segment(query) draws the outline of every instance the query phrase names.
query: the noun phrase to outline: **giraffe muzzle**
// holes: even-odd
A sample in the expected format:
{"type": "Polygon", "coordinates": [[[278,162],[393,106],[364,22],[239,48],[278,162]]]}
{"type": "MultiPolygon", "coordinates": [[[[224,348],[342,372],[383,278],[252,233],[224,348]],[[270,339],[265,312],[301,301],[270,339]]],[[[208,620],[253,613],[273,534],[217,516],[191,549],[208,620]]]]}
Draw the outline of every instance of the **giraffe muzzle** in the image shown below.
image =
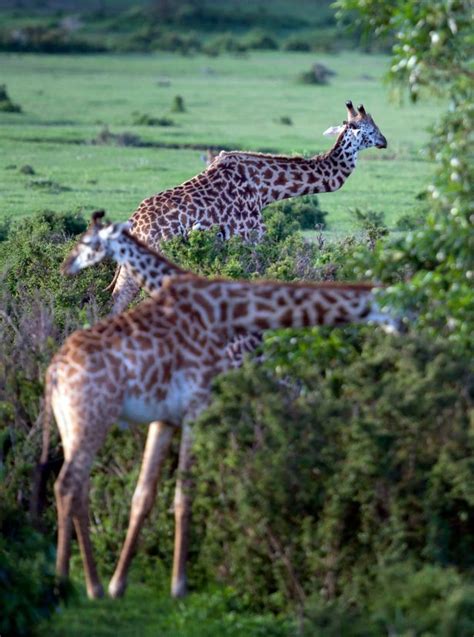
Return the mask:
{"type": "Polygon", "coordinates": [[[387,141],[385,137],[382,137],[380,141],[376,145],[377,148],[379,149],[383,149],[387,148],[387,141]]]}

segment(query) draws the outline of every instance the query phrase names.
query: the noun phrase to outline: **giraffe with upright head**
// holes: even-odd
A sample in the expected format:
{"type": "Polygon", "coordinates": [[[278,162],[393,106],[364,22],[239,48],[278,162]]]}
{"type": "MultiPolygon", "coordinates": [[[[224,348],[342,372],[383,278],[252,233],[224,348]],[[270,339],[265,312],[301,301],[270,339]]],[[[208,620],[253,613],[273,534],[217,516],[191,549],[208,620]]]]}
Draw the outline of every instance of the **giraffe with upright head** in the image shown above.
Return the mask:
{"type": "MultiPolygon", "coordinates": [[[[159,292],[166,276],[192,275],[192,272],[184,270],[156,251],[149,248],[129,232],[130,222],[103,224],[102,220],[105,215],[105,211],[99,210],[92,214],[92,218],[88,229],[71,251],[61,269],[69,274],[74,274],[85,268],[100,262],[107,257],[111,258],[119,265],[126,265],[134,281],[148,293],[152,296],[159,292]]],[[[259,331],[254,333],[240,335],[227,345],[226,352],[233,366],[238,367],[242,364],[244,355],[254,351],[262,342],[262,335],[259,331]]]]}
{"type": "MultiPolygon", "coordinates": [[[[175,543],[171,594],[181,597],[186,591],[185,563],[187,554],[190,507],[190,496],[187,472],[192,444],[191,424],[209,403],[211,382],[216,375],[229,369],[230,361],[225,352],[226,347],[236,336],[258,330],[317,325],[340,325],[350,322],[387,322],[392,320],[377,309],[371,284],[296,284],[267,281],[258,282],[205,279],[191,275],[166,277],[160,290],[152,297],[126,313],[103,320],[91,328],[74,332],[57,352],[47,370],[46,379],[42,466],[47,462],[50,420],[53,412],[63,443],[64,463],[55,485],[58,519],[57,573],[63,578],[68,576],[72,529],[74,524],[82,555],[88,594],[92,598],[102,596],[102,588],[93,557],[89,531],[88,508],[89,475],[95,456],[102,445],[111,425],[119,420],[150,425],[140,474],[133,498],[129,527],[117,567],[109,586],[110,596],[117,597],[124,593],[128,570],[141,527],[152,506],[161,470],[174,431],[182,430],[175,500],[175,543]]],[[[64,265],[74,271],[73,260],[64,265]]]]}
{"type": "MultiPolygon", "coordinates": [[[[222,151],[203,172],[181,185],[145,199],[131,217],[131,233],[147,245],[155,249],[159,248],[160,241],[178,235],[186,236],[190,230],[219,226],[224,239],[236,234],[248,241],[261,239],[265,230],[261,212],[264,207],[275,201],[302,195],[333,191],[341,187],[355,168],[357,156],[361,150],[372,147],[387,148],[387,142],[372,118],[361,104],[356,111],[349,100],[346,104],[347,110],[347,120],[340,126],[327,129],[325,135],[338,135],[335,144],[328,152],[310,158],[235,151],[228,152],[222,151]]],[[[138,291],[138,286],[125,265],[117,273],[113,288],[114,314],[126,308],[138,291]]]]}

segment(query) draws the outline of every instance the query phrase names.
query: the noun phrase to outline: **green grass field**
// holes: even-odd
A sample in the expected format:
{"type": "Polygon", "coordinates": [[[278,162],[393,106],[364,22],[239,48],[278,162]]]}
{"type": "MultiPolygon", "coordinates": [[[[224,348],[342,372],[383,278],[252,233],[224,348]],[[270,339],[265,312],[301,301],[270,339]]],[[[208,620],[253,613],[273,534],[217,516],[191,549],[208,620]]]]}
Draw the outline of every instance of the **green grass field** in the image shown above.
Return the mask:
{"type": "Polygon", "coordinates": [[[23,114],[0,113],[0,187],[3,194],[0,217],[20,217],[47,208],[61,211],[79,209],[87,213],[98,207],[105,207],[113,219],[127,219],[144,197],[178,184],[205,168],[199,150],[185,147],[195,145],[309,154],[325,151],[333,142],[320,134],[330,125],[339,124],[345,116],[344,100],[364,103],[390,142],[387,151],[365,151],[356,170],[340,192],[321,195],[321,207],[329,212],[329,230],[348,233],[353,225],[350,209],[385,211],[387,225],[392,226],[398,217],[415,210],[415,196],[426,184],[432,169],[421,151],[428,138],[427,127],[436,119],[437,104],[401,105],[389,100],[387,89],[382,82],[389,58],[350,52],[332,56],[307,53],[256,52],[244,57],[183,57],[170,54],[78,56],[0,55],[0,83],[6,83],[11,99],[22,106],[23,114]],[[142,147],[91,144],[105,125],[114,133],[130,132],[154,146],[142,147]],[[338,73],[327,86],[298,84],[297,75],[317,60],[338,73]],[[133,112],[170,117],[176,125],[168,127],[133,126],[133,112]],[[174,95],[184,97],[186,113],[169,113],[174,95]],[[35,175],[23,174],[20,170],[25,164],[33,167],[35,175]],[[283,115],[292,118],[290,126],[278,122],[283,115]]]}
{"type": "Polygon", "coordinates": [[[53,620],[46,623],[39,629],[39,637],[221,637],[289,637],[295,634],[295,624],[293,620],[267,615],[252,614],[239,608],[239,603],[231,593],[225,589],[210,590],[192,594],[183,600],[172,600],[165,591],[159,592],[151,587],[135,583],[121,600],[104,599],[92,602],[87,599],[84,593],[79,594],[73,604],[59,608],[53,620]]]}

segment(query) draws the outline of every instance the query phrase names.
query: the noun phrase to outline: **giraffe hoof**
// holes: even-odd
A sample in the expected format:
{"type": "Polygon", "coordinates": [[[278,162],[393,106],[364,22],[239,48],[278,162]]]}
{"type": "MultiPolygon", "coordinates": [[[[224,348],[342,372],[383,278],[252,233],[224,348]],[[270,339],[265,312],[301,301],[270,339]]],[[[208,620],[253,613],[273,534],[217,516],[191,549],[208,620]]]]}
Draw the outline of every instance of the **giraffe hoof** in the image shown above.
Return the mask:
{"type": "Polygon", "coordinates": [[[110,597],[114,599],[120,598],[124,595],[126,588],[126,581],[122,581],[116,580],[113,577],[109,584],[108,591],[110,597]]]}
{"type": "Polygon", "coordinates": [[[185,579],[182,579],[181,581],[175,582],[172,583],[171,592],[172,597],[175,598],[181,598],[187,595],[187,584],[185,579]]]}
{"type": "Polygon", "coordinates": [[[104,596],[104,592],[103,588],[101,584],[96,584],[87,587],[87,592],[88,598],[92,600],[101,598],[104,596]]]}

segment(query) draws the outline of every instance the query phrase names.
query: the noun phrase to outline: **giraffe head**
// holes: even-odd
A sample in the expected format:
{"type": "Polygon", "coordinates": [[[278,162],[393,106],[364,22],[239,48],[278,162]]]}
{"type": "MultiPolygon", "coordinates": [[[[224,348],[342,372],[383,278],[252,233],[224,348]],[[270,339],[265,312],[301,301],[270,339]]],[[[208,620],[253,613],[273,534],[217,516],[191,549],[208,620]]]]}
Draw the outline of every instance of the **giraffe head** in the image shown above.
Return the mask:
{"type": "Polygon", "coordinates": [[[371,115],[366,112],[362,104],[358,106],[357,111],[350,100],[346,102],[347,114],[347,120],[340,126],[331,127],[324,132],[324,135],[339,135],[351,133],[350,139],[354,150],[360,150],[372,147],[383,148],[387,148],[387,141],[375,123],[371,115]]]}
{"type": "Polygon", "coordinates": [[[89,227],[80,240],[74,247],[62,265],[61,270],[63,274],[75,274],[84,268],[91,266],[103,260],[105,257],[110,255],[111,242],[119,238],[122,233],[130,228],[132,222],[102,224],[102,219],[106,212],[102,210],[93,213],[91,222],[89,227]]]}

